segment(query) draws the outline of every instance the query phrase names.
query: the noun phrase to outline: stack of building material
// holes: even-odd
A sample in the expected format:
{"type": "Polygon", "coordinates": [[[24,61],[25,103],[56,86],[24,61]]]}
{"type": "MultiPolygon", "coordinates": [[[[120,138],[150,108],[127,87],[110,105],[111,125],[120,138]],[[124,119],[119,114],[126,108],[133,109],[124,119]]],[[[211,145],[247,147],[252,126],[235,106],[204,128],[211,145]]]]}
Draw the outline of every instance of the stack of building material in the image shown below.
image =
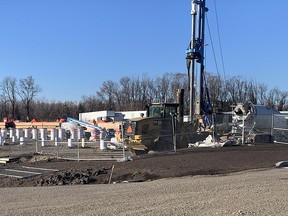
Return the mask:
{"type": "Polygon", "coordinates": [[[0,164],[5,164],[10,162],[14,162],[20,158],[18,157],[4,157],[0,158],[0,164]]]}

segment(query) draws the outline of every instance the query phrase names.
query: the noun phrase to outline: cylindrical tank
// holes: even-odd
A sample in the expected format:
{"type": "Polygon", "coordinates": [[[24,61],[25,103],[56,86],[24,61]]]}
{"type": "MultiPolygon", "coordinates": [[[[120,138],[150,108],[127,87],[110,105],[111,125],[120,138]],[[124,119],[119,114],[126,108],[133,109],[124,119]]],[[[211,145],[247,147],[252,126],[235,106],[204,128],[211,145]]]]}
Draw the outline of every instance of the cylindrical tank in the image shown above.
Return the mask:
{"type": "Polygon", "coordinates": [[[70,137],[68,140],[68,147],[75,147],[75,142],[73,142],[73,141],[70,137]]]}
{"type": "Polygon", "coordinates": [[[83,149],[85,146],[86,148],[85,139],[85,138],[82,138],[81,141],[83,149]]]}
{"type": "Polygon", "coordinates": [[[26,128],[24,131],[24,136],[26,140],[29,140],[31,137],[31,129],[30,128],[26,128]]]}
{"type": "Polygon", "coordinates": [[[17,139],[16,135],[12,135],[11,140],[12,138],[12,143],[16,143],[17,139]]]}
{"type": "Polygon", "coordinates": [[[20,137],[20,145],[25,145],[26,143],[26,139],[24,137],[20,137]]]}
{"type": "Polygon", "coordinates": [[[15,128],[10,128],[10,133],[9,134],[10,138],[14,138],[12,137],[15,136],[15,128]]]}
{"type": "Polygon", "coordinates": [[[5,139],[7,136],[7,129],[1,129],[1,136],[5,139]]]}
{"type": "Polygon", "coordinates": [[[57,133],[56,135],[57,132],[53,127],[50,131],[50,140],[53,141],[55,140],[55,137],[57,137],[57,133]]]}
{"type": "Polygon", "coordinates": [[[106,150],[107,148],[105,144],[105,141],[102,139],[100,139],[100,150],[106,150]]]}
{"type": "Polygon", "coordinates": [[[43,147],[47,146],[47,140],[41,140],[41,146],[43,147]]]}
{"type": "Polygon", "coordinates": [[[41,128],[40,131],[40,136],[41,140],[47,140],[47,129],[45,128],[41,128]]]}
{"type": "Polygon", "coordinates": [[[55,137],[54,142],[55,142],[55,146],[58,146],[58,137],[55,137]]]}
{"type": "Polygon", "coordinates": [[[58,136],[59,140],[63,140],[65,136],[65,129],[61,128],[59,128],[58,131],[58,136]]]}
{"type": "Polygon", "coordinates": [[[32,139],[34,140],[38,140],[38,129],[37,128],[33,128],[32,131],[32,139]]]}
{"type": "Polygon", "coordinates": [[[23,137],[23,129],[21,128],[17,128],[16,131],[16,136],[19,141],[20,137],[23,137]]]}
{"type": "Polygon", "coordinates": [[[77,129],[73,129],[69,130],[71,131],[71,139],[76,141],[78,139],[77,135],[78,135],[77,129]]]}
{"type": "Polygon", "coordinates": [[[78,128],[78,135],[77,133],[78,139],[80,139],[84,137],[84,129],[85,128],[82,127],[78,128]]]}
{"type": "Polygon", "coordinates": [[[47,145],[47,129],[45,128],[41,128],[40,130],[41,144],[43,147],[47,145]]]}

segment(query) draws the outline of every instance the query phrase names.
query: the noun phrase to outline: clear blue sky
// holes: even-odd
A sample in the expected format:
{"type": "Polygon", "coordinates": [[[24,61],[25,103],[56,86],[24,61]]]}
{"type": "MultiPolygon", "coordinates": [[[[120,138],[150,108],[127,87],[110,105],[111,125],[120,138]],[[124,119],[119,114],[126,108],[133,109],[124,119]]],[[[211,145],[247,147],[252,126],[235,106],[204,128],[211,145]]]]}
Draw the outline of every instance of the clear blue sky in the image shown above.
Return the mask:
{"type": "MultiPolygon", "coordinates": [[[[36,82],[43,90],[39,96],[48,100],[80,100],[83,95],[88,96],[95,94],[103,82],[110,79],[116,81],[125,76],[140,77],[144,74],[153,77],[160,76],[166,72],[177,72],[186,73],[185,51],[189,42],[191,29],[190,0],[108,0],[0,0],[0,81],[8,75],[19,79],[32,75],[36,82]]],[[[287,77],[288,63],[287,59],[288,41],[287,14],[288,0],[271,1],[267,0],[216,0],[226,75],[228,77],[239,75],[244,78],[267,84],[270,88],[277,87],[284,91],[288,90],[287,77]]],[[[216,24],[214,0],[207,0],[206,4],[209,9],[208,17],[220,72],[223,76],[216,24]]],[[[208,45],[207,50],[207,71],[212,73],[217,74],[210,43],[208,31],[206,36],[208,45]]]]}

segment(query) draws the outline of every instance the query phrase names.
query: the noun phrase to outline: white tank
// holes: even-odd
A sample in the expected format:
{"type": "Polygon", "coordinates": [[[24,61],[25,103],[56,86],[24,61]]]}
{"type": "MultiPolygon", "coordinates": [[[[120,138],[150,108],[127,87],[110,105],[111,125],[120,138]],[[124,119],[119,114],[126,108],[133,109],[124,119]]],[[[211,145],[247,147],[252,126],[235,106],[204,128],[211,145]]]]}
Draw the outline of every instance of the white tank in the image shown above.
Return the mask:
{"type": "Polygon", "coordinates": [[[24,131],[24,136],[26,140],[29,140],[31,137],[31,129],[30,128],[26,128],[24,131]]]}

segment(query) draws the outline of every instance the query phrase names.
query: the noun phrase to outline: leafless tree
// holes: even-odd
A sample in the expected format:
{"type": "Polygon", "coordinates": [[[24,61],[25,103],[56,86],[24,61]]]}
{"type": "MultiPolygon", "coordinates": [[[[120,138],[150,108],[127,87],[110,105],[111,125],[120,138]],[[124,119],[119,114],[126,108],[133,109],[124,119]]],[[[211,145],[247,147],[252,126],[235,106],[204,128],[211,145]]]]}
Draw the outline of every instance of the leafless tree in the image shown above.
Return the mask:
{"type": "Polygon", "coordinates": [[[282,111],[287,105],[287,101],[288,92],[282,91],[278,88],[274,88],[270,90],[268,94],[267,103],[266,105],[271,108],[276,109],[280,111],[282,111]]]}
{"type": "Polygon", "coordinates": [[[115,93],[117,106],[119,110],[125,110],[126,107],[126,110],[133,110],[133,106],[132,101],[136,101],[134,99],[135,91],[133,82],[132,78],[126,76],[126,77],[121,78],[119,82],[119,91],[115,93]]]}
{"type": "Polygon", "coordinates": [[[245,84],[245,99],[246,101],[250,101],[254,104],[257,104],[257,93],[258,95],[257,87],[256,83],[251,80],[250,81],[246,81],[245,84]]]}
{"type": "Polygon", "coordinates": [[[5,77],[1,84],[1,88],[4,100],[5,99],[7,99],[11,105],[12,110],[11,111],[12,118],[14,118],[16,117],[15,112],[16,108],[17,96],[17,82],[16,78],[10,77],[5,77]]]}
{"type": "Polygon", "coordinates": [[[280,91],[279,95],[278,110],[281,111],[285,110],[286,105],[287,107],[287,102],[288,92],[282,91],[280,91]]]}
{"type": "Polygon", "coordinates": [[[268,88],[266,84],[261,83],[261,84],[258,85],[257,88],[258,93],[257,94],[258,103],[264,105],[266,104],[267,96],[267,92],[268,88]]]}
{"type": "Polygon", "coordinates": [[[29,121],[30,119],[30,111],[31,107],[30,106],[32,101],[35,99],[37,95],[41,90],[40,86],[36,84],[32,76],[28,76],[27,78],[21,79],[19,81],[19,86],[18,93],[24,105],[26,112],[26,120],[29,121]]]}
{"type": "Polygon", "coordinates": [[[139,109],[143,110],[148,103],[152,102],[155,97],[156,99],[155,92],[156,90],[154,80],[153,80],[149,77],[146,75],[144,75],[141,80],[137,82],[137,88],[136,88],[139,92],[138,94],[137,92],[139,104],[138,105],[138,109],[139,109]]]}
{"type": "MultiPolygon", "coordinates": [[[[118,111],[131,110],[143,110],[149,102],[176,102],[176,89],[184,89],[184,101],[185,113],[188,114],[189,103],[188,78],[187,74],[177,73],[165,73],[160,77],[152,78],[144,74],[140,77],[135,78],[126,76],[122,78],[118,82],[110,80],[104,82],[94,96],[83,96],[80,102],[73,101],[57,102],[53,101],[48,102],[44,99],[40,100],[35,100],[35,93],[28,105],[24,99],[28,97],[34,88],[27,88],[30,86],[35,86],[34,81],[32,77],[20,80],[22,85],[18,87],[18,91],[22,90],[22,108],[17,101],[15,105],[14,115],[24,116],[26,112],[40,120],[53,121],[57,118],[70,117],[78,118],[80,112],[88,112],[104,110],[114,110],[118,111]],[[38,109],[34,109],[37,105],[38,109]],[[29,106],[29,111],[26,110],[29,106]]],[[[223,111],[231,111],[231,105],[236,103],[249,101],[266,105],[279,110],[288,109],[287,99],[288,93],[275,88],[269,91],[266,85],[262,84],[257,85],[256,81],[245,80],[238,76],[225,79],[217,75],[206,74],[206,82],[212,104],[216,107],[220,103],[223,111]]],[[[2,88],[1,105],[2,109],[1,111],[2,115],[10,109],[11,111],[11,103],[5,95],[2,88]]],[[[37,86],[36,90],[41,88],[37,86]]]]}
{"type": "Polygon", "coordinates": [[[119,88],[117,83],[111,80],[107,80],[109,81],[104,81],[98,92],[97,90],[97,95],[101,100],[105,102],[106,106],[105,108],[108,110],[115,110],[116,107],[117,109],[116,105],[115,101],[116,101],[115,93],[117,92],[119,88]]]}
{"type": "Polygon", "coordinates": [[[230,101],[234,104],[241,101],[238,101],[238,85],[237,87],[235,80],[234,82],[235,78],[236,77],[232,77],[232,78],[227,79],[225,83],[225,88],[227,96],[227,100],[230,101]]]}
{"type": "Polygon", "coordinates": [[[1,111],[0,115],[1,113],[1,118],[6,117],[8,117],[10,113],[9,105],[8,102],[7,98],[3,95],[0,95],[0,107],[1,111]]]}
{"type": "Polygon", "coordinates": [[[89,96],[83,96],[81,102],[80,100],[79,106],[80,104],[83,110],[83,112],[91,112],[97,110],[102,110],[104,106],[103,102],[96,97],[96,95],[93,95],[89,96]]]}
{"type": "Polygon", "coordinates": [[[225,92],[225,86],[223,80],[219,75],[207,74],[206,77],[206,83],[210,94],[210,98],[211,102],[215,109],[216,107],[217,109],[218,110],[223,110],[223,102],[227,101],[227,95],[225,92]]]}
{"type": "Polygon", "coordinates": [[[170,84],[169,74],[167,73],[166,72],[163,76],[159,77],[156,78],[155,83],[155,98],[160,102],[171,102],[170,99],[170,90],[171,82],[170,84]]]}

